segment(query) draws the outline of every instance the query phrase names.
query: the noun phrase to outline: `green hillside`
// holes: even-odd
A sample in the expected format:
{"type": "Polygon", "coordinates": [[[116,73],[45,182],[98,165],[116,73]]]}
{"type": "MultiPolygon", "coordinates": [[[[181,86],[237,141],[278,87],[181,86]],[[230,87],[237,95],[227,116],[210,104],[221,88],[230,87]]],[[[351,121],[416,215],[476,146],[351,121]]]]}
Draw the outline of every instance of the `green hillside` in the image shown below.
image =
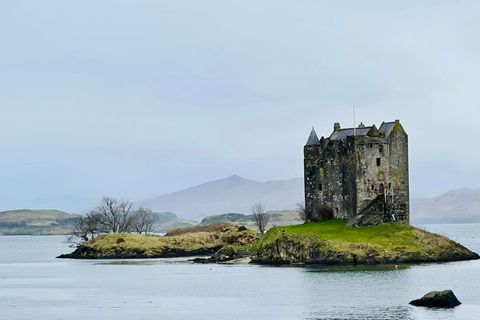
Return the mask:
{"type": "Polygon", "coordinates": [[[22,210],[13,210],[0,212],[0,235],[40,235],[69,234],[73,229],[74,223],[78,216],[57,210],[34,210],[24,209],[22,210]]]}
{"type": "MultiPolygon", "coordinates": [[[[219,222],[229,222],[237,224],[246,226],[248,228],[257,229],[252,215],[247,215],[236,213],[226,213],[219,215],[214,215],[206,217],[201,221],[200,225],[208,225],[219,222]]],[[[270,228],[276,226],[296,225],[304,223],[300,218],[298,212],[295,210],[282,210],[280,211],[271,211],[265,212],[270,216],[269,221],[267,228],[270,228]]]]}

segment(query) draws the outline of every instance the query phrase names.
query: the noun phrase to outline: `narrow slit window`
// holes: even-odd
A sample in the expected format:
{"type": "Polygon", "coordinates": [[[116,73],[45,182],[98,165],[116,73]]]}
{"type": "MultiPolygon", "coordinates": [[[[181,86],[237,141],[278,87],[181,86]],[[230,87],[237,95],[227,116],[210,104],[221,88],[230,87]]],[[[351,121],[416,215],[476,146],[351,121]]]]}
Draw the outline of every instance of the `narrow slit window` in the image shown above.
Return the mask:
{"type": "Polygon", "coordinates": [[[391,188],[391,183],[389,183],[388,186],[388,188],[391,188]]]}
{"type": "Polygon", "coordinates": [[[376,165],[379,166],[381,165],[381,158],[376,158],[376,165]]]}
{"type": "Polygon", "coordinates": [[[322,159],[320,162],[320,168],[323,168],[324,166],[324,162],[322,159]]]}
{"type": "Polygon", "coordinates": [[[323,184],[321,183],[319,183],[319,191],[323,191],[323,184]]]}

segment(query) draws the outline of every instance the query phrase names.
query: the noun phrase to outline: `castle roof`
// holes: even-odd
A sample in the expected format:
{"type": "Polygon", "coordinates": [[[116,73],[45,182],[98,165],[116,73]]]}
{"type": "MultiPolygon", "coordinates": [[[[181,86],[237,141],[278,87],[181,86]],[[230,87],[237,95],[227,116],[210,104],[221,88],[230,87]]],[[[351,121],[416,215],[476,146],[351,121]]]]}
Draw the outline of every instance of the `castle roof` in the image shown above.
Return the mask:
{"type": "Polygon", "coordinates": [[[330,137],[330,141],[343,141],[349,136],[367,136],[370,131],[373,127],[374,126],[369,126],[371,127],[355,128],[347,128],[338,130],[333,132],[330,137]]]}
{"type": "Polygon", "coordinates": [[[380,126],[379,130],[382,136],[388,136],[392,130],[395,125],[396,122],[394,121],[392,122],[382,122],[381,126],[380,126]]]}
{"type": "MultiPolygon", "coordinates": [[[[334,131],[326,141],[331,144],[337,145],[346,141],[347,137],[359,136],[362,137],[368,137],[368,141],[375,143],[386,143],[392,132],[407,134],[398,120],[390,122],[382,122],[382,123],[379,129],[374,125],[366,127],[361,123],[358,128],[348,128],[340,129],[340,123],[334,123],[334,131]]],[[[324,137],[320,141],[313,127],[306,145],[309,146],[314,146],[323,145],[324,137]]]]}
{"type": "Polygon", "coordinates": [[[312,130],[306,144],[307,146],[312,145],[320,145],[320,142],[316,133],[313,127],[312,126],[312,130]]]}

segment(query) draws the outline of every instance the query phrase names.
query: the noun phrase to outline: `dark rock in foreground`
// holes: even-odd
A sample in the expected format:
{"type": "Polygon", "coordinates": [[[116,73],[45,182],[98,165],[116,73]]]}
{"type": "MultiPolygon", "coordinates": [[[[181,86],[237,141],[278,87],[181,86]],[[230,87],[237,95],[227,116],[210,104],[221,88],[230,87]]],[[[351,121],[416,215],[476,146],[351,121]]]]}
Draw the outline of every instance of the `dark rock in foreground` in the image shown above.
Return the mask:
{"type": "Polygon", "coordinates": [[[200,263],[204,264],[211,263],[220,263],[233,262],[237,260],[242,259],[249,258],[250,254],[247,249],[238,249],[231,246],[226,246],[221,248],[210,257],[208,258],[197,258],[190,260],[196,263],[200,263]]]}
{"type": "Polygon", "coordinates": [[[457,306],[462,303],[457,299],[452,290],[445,290],[443,291],[432,291],[423,296],[422,298],[411,301],[410,304],[416,306],[432,307],[439,308],[451,308],[457,306]]]}

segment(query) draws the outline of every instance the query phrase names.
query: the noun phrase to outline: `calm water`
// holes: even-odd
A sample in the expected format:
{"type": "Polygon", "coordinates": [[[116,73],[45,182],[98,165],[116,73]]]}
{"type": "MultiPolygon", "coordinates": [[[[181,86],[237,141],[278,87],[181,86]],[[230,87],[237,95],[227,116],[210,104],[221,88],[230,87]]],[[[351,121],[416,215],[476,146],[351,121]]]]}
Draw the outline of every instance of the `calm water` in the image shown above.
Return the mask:
{"type": "MultiPolygon", "coordinates": [[[[13,320],[20,319],[129,319],[229,319],[480,319],[480,261],[402,266],[396,271],[391,265],[372,267],[265,267],[250,265],[194,265],[180,259],[86,261],[53,259],[56,255],[71,251],[62,244],[63,236],[30,237],[26,236],[0,237],[0,318],[13,320]],[[452,289],[463,304],[453,310],[438,310],[412,307],[407,303],[431,290],[452,289]]],[[[436,225],[424,226],[429,230],[448,236],[475,251],[480,253],[480,224],[463,225],[436,225]]]]}

